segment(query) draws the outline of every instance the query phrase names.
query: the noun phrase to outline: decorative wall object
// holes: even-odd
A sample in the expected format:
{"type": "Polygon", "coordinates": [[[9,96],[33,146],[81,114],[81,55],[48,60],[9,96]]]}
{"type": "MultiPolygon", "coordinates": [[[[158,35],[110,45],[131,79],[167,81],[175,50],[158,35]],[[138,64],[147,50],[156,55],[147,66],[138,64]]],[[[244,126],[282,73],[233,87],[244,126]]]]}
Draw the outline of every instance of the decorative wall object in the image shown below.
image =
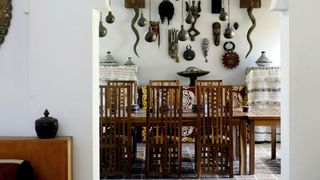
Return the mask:
{"type": "Polygon", "coordinates": [[[131,22],[131,28],[133,31],[136,37],[136,40],[134,44],[133,49],[137,57],[139,57],[139,55],[137,51],[137,46],[139,42],[140,38],[139,33],[135,27],[135,23],[136,23],[139,17],[139,8],[145,8],[145,0],[125,0],[125,7],[128,8],[133,8],[135,13],[135,14],[131,22]]]}
{"type": "Polygon", "coordinates": [[[224,0],[222,0],[222,8],[220,14],[219,13],[219,18],[221,21],[225,21],[229,19],[228,13],[225,11],[225,7],[224,0]]]}
{"type": "Polygon", "coordinates": [[[253,44],[250,36],[256,25],[256,21],[254,16],[253,15],[252,10],[253,12],[253,8],[261,8],[261,0],[240,0],[240,8],[247,8],[247,11],[250,19],[252,23],[252,25],[249,29],[247,33],[247,39],[250,47],[248,53],[247,51],[246,58],[247,58],[251,52],[253,48],[253,44]]]}
{"type": "Polygon", "coordinates": [[[227,28],[225,30],[224,34],[223,34],[226,39],[232,39],[235,35],[235,34],[231,26],[230,25],[231,14],[230,7],[230,0],[228,0],[228,15],[229,15],[227,28]]]}
{"type": "Polygon", "coordinates": [[[154,42],[156,39],[156,32],[155,34],[152,30],[151,23],[151,0],[149,0],[149,29],[147,33],[145,35],[145,40],[148,42],[154,42]]]}
{"type": "Polygon", "coordinates": [[[99,37],[102,38],[100,37],[105,37],[107,34],[107,30],[105,26],[103,25],[102,18],[102,12],[100,12],[100,16],[99,29],[99,37]]]}
{"type": "Polygon", "coordinates": [[[159,21],[150,21],[152,31],[155,33],[156,37],[156,38],[158,41],[158,47],[160,47],[160,25],[159,21]]]}
{"type": "Polygon", "coordinates": [[[138,21],[138,25],[141,27],[145,27],[147,24],[148,23],[144,16],[142,11],[141,11],[139,20],[138,21]]]}
{"type": "Polygon", "coordinates": [[[169,1],[171,0],[164,0],[159,4],[158,9],[160,17],[162,23],[164,23],[166,17],[168,21],[168,26],[170,22],[170,20],[172,20],[174,13],[174,5],[169,1]]]}
{"type": "Polygon", "coordinates": [[[194,41],[196,36],[197,36],[201,33],[195,28],[195,25],[197,21],[200,16],[201,8],[201,2],[200,0],[198,1],[198,5],[196,7],[195,2],[195,0],[192,0],[192,5],[187,2],[186,3],[186,11],[188,12],[190,11],[194,18],[194,22],[192,23],[190,29],[189,27],[188,31],[191,41],[194,41]]]}
{"type": "Polygon", "coordinates": [[[194,59],[195,57],[195,53],[192,49],[191,45],[187,45],[186,48],[186,49],[183,54],[184,59],[188,61],[190,61],[194,59]]]}
{"type": "Polygon", "coordinates": [[[235,22],[233,25],[233,26],[235,29],[236,31],[239,27],[239,26],[238,22],[235,22]]]}
{"type": "Polygon", "coordinates": [[[221,0],[212,0],[212,5],[211,12],[214,14],[219,14],[220,13],[222,8],[222,4],[221,0]]]}
{"type": "Polygon", "coordinates": [[[128,8],[145,8],[145,0],[125,0],[125,7],[128,8]]]}
{"type": "Polygon", "coordinates": [[[189,39],[189,34],[184,28],[184,15],[183,11],[184,12],[183,8],[184,0],[181,0],[182,5],[181,6],[181,17],[182,15],[181,20],[181,28],[179,32],[178,33],[178,40],[183,41],[187,41],[185,40],[189,39]]]}
{"type": "Polygon", "coordinates": [[[220,38],[221,30],[221,26],[219,22],[215,22],[212,24],[213,38],[214,43],[217,47],[220,43],[220,38]]]}
{"type": "Polygon", "coordinates": [[[4,42],[5,38],[6,34],[7,35],[9,27],[10,27],[10,23],[12,16],[12,7],[11,0],[1,0],[0,5],[0,45],[4,42]]]}
{"type": "Polygon", "coordinates": [[[228,41],[224,43],[224,50],[226,51],[224,55],[223,54],[222,62],[227,69],[232,69],[236,67],[237,65],[238,67],[239,62],[240,62],[238,54],[234,52],[235,46],[234,42],[228,41]],[[229,44],[233,45],[229,48],[227,47],[229,44]]]}
{"type": "Polygon", "coordinates": [[[177,31],[174,27],[173,29],[169,29],[168,32],[168,50],[169,56],[173,59],[175,59],[177,63],[179,63],[178,48],[178,29],[177,31]]]}
{"type": "Polygon", "coordinates": [[[205,61],[207,64],[208,60],[207,59],[209,47],[210,44],[208,39],[206,38],[205,37],[202,41],[201,45],[203,54],[205,58],[205,61]]]}
{"type": "Polygon", "coordinates": [[[115,20],[115,18],[113,14],[112,15],[112,11],[110,5],[111,7],[111,2],[110,1],[112,0],[109,0],[107,1],[108,5],[107,6],[109,7],[109,11],[108,14],[105,19],[108,24],[112,24],[115,20]]]}

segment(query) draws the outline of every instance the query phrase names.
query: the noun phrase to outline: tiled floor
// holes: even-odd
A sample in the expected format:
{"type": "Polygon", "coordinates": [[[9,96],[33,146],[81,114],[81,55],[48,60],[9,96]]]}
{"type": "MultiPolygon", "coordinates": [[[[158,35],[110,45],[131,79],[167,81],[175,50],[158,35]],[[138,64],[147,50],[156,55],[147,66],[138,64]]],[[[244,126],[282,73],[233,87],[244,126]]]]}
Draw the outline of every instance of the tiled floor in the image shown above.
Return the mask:
{"type": "MultiPolygon", "coordinates": [[[[256,144],[255,153],[256,158],[255,163],[256,168],[255,171],[255,175],[238,175],[239,170],[238,167],[239,162],[235,160],[234,168],[235,166],[235,176],[231,179],[240,180],[276,180],[280,179],[280,144],[277,144],[277,157],[275,160],[271,160],[271,146],[268,142],[264,144],[256,144]]],[[[183,160],[183,178],[191,179],[195,179],[194,164],[194,144],[184,143],[182,152],[183,160]]],[[[137,151],[137,160],[134,164],[133,172],[132,177],[134,179],[142,179],[145,177],[143,171],[144,173],[144,169],[145,149],[145,144],[138,144],[137,151]]],[[[230,179],[226,177],[216,177],[208,176],[204,179],[230,179]]]]}

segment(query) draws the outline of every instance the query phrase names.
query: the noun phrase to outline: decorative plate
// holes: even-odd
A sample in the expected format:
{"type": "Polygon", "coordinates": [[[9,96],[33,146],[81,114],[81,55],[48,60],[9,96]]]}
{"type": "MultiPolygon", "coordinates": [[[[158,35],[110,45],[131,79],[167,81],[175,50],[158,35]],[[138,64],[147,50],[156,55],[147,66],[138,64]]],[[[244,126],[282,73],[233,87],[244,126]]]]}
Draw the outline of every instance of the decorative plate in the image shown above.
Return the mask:
{"type": "Polygon", "coordinates": [[[1,0],[0,3],[0,45],[4,42],[5,38],[6,34],[7,35],[10,24],[10,21],[12,17],[12,7],[11,0],[1,0]]]}

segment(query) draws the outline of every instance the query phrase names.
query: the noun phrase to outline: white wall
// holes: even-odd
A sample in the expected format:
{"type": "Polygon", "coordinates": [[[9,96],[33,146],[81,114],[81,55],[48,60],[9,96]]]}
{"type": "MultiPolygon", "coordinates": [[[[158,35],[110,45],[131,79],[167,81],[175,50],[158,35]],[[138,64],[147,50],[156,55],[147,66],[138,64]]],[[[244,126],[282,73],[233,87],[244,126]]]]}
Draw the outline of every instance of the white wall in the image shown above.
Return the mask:
{"type": "MultiPolygon", "coordinates": [[[[175,6],[175,14],[169,26],[165,23],[161,25],[161,45],[159,49],[157,43],[147,43],[144,39],[144,35],[147,31],[148,27],[141,28],[137,24],[136,26],[140,34],[140,41],[137,48],[140,58],[135,55],[132,48],[135,41],[135,36],[132,31],[130,25],[134,14],[134,10],[124,8],[123,1],[112,1],[111,7],[117,20],[112,24],[107,24],[104,20],[104,25],[108,28],[108,33],[106,37],[100,39],[100,58],[104,57],[107,51],[111,51],[112,54],[119,62],[124,63],[129,56],[140,66],[139,79],[142,84],[147,84],[149,79],[179,79],[184,84],[189,84],[189,79],[178,76],[176,72],[182,71],[191,66],[195,66],[205,70],[212,71],[201,79],[224,79],[227,83],[238,84],[245,84],[245,68],[249,66],[255,66],[255,61],[260,55],[262,50],[266,51],[269,58],[273,61],[275,66],[280,65],[280,16],[278,12],[272,12],[268,11],[271,0],[262,0],[262,9],[254,9],[253,12],[258,24],[252,34],[252,38],[254,47],[251,53],[247,59],[244,59],[249,47],[246,37],[246,33],[251,25],[246,9],[240,9],[239,0],[231,0],[231,23],[238,22],[240,26],[236,32],[236,36],[232,40],[236,45],[235,51],[240,55],[240,64],[237,68],[230,70],[226,69],[221,62],[222,56],[224,54],[223,45],[227,40],[222,36],[220,45],[216,47],[213,43],[212,30],[212,22],[219,21],[218,14],[211,14],[211,1],[202,1],[202,9],[201,16],[196,25],[201,33],[194,42],[188,41],[179,43],[179,49],[180,63],[175,63],[175,61],[168,56],[168,47],[167,32],[169,28],[180,28],[181,20],[181,1],[171,1],[175,6]],[[185,48],[186,44],[191,44],[196,53],[196,58],[192,61],[187,61],[183,59],[182,54],[185,48]],[[205,62],[201,49],[201,40],[204,38],[209,38],[211,47],[209,51],[208,63],[205,62]]],[[[152,0],[152,15],[151,19],[155,21],[160,19],[158,13],[158,5],[163,0],[152,0]]],[[[146,18],[149,19],[149,8],[145,8],[143,11],[146,18]]],[[[228,22],[221,22],[223,32],[228,22]]],[[[108,11],[106,9],[103,13],[103,20],[108,11]]],[[[190,27],[186,23],[185,27],[190,27]]],[[[146,6],[148,7],[148,0],[146,6]]]]}
{"type": "Polygon", "coordinates": [[[27,119],[27,88],[28,72],[27,68],[28,60],[28,56],[26,47],[27,41],[28,27],[27,22],[28,18],[23,12],[24,5],[21,2],[21,0],[13,0],[13,11],[10,29],[5,41],[0,47],[0,82],[1,86],[0,91],[0,135],[22,135],[28,132],[29,134],[34,132],[34,124],[27,119]]]}
{"type": "Polygon", "coordinates": [[[300,179],[316,180],[320,179],[319,166],[320,153],[319,132],[320,123],[319,114],[319,105],[320,99],[318,95],[320,86],[319,79],[319,71],[320,63],[318,55],[319,53],[319,48],[320,36],[318,36],[320,25],[314,22],[313,20],[320,15],[319,9],[320,3],[319,1],[309,0],[304,1],[296,0],[290,0],[289,9],[290,18],[289,22],[290,30],[289,36],[290,40],[289,46],[290,52],[289,61],[290,73],[289,71],[290,83],[289,87],[290,91],[289,97],[290,133],[290,140],[289,144],[290,152],[289,156],[290,158],[290,180],[302,180],[300,179]]]}

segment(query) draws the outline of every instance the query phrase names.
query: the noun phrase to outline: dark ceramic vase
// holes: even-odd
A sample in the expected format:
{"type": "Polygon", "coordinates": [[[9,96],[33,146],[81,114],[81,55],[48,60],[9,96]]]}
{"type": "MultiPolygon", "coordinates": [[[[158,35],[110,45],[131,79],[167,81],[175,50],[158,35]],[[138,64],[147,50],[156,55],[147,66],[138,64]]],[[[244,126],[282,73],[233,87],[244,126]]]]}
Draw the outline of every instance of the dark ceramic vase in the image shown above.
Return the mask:
{"type": "Polygon", "coordinates": [[[45,117],[41,117],[41,118],[35,121],[35,129],[38,137],[42,139],[44,139],[55,138],[58,130],[59,124],[58,126],[58,121],[56,118],[50,117],[49,116],[49,111],[46,109],[44,113],[45,117]]]}

